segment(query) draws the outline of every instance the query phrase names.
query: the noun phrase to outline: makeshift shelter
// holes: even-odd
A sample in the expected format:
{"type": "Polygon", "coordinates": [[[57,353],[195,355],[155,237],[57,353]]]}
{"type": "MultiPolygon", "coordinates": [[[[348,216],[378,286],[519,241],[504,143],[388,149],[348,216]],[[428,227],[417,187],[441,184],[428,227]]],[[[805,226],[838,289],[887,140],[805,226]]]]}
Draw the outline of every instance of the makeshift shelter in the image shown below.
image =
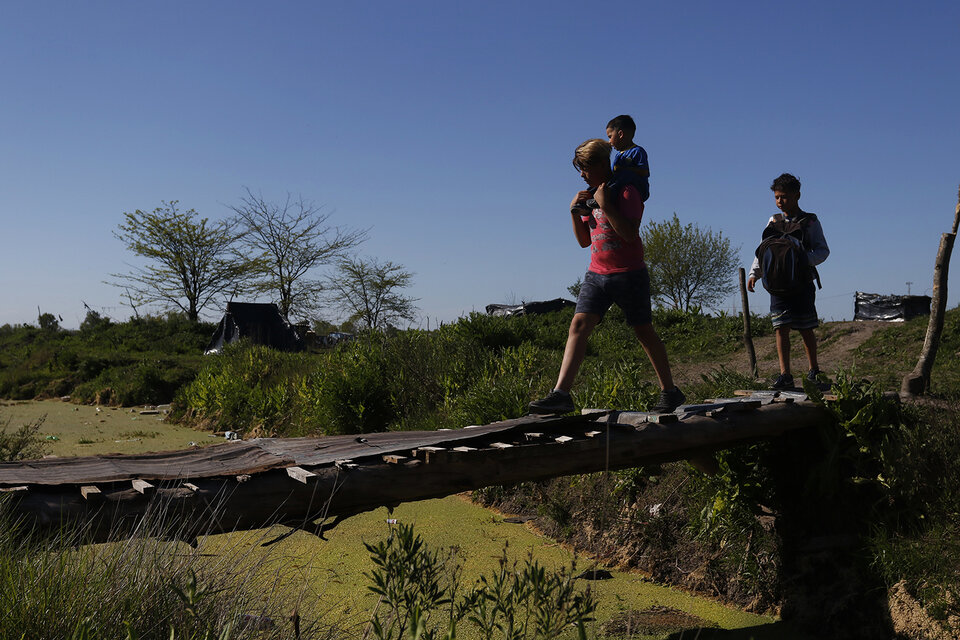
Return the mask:
{"type": "Polygon", "coordinates": [[[560,310],[569,307],[576,307],[575,303],[569,300],[559,298],[547,301],[542,301],[526,302],[518,305],[490,304],[485,307],[486,313],[493,316],[506,316],[533,315],[546,313],[560,310]]]}
{"type": "Polygon", "coordinates": [[[861,292],[855,292],[855,311],[854,320],[870,320],[892,322],[902,322],[923,315],[930,315],[931,296],[901,295],[885,295],[861,292]]]}
{"type": "Polygon", "coordinates": [[[299,351],[304,349],[303,340],[291,324],[282,317],[276,305],[272,303],[254,303],[228,302],[225,312],[207,348],[205,353],[218,353],[228,344],[246,339],[255,344],[265,345],[283,351],[299,351]]]}

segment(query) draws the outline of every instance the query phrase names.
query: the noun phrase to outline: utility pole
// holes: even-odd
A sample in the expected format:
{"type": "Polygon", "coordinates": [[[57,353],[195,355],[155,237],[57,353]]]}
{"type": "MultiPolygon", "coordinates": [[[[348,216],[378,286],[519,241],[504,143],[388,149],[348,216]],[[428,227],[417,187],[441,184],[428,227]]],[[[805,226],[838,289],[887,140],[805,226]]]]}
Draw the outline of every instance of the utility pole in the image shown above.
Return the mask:
{"type": "Polygon", "coordinates": [[[910,288],[913,283],[912,281],[908,281],[904,284],[906,284],[908,288],[907,294],[909,297],[911,289],[910,288]]]}

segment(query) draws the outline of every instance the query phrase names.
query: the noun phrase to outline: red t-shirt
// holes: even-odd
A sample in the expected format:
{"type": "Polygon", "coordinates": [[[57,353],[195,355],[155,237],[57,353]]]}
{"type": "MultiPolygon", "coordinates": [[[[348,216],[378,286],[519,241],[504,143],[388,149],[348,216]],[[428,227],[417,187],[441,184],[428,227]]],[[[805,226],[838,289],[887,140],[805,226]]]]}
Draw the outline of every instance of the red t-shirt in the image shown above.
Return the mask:
{"type": "MultiPolygon", "coordinates": [[[[591,258],[589,270],[599,274],[621,273],[645,268],[643,244],[639,236],[631,241],[625,240],[613,230],[601,209],[592,210],[593,219],[589,221],[591,240],[591,258]]],[[[644,210],[644,203],[637,189],[629,184],[624,190],[618,202],[621,215],[632,219],[641,220],[644,210]]]]}

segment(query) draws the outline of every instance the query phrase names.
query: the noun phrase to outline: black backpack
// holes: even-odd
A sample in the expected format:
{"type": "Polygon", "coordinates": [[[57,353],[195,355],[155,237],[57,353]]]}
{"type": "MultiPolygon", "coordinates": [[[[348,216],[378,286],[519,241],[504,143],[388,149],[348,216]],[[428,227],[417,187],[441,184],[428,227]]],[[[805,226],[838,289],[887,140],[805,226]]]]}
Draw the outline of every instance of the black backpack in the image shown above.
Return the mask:
{"type": "Polygon", "coordinates": [[[758,259],[762,275],[762,284],[767,291],[774,295],[785,296],[795,293],[797,289],[814,279],[821,288],[819,278],[808,262],[805,244],[805,230],[809,222],[817,218],[814,214],[806,213],[795,220],[789,220],[782,214],[774,214],[773,219],[763,231],[762,240],[755,253],[758,259]]]}

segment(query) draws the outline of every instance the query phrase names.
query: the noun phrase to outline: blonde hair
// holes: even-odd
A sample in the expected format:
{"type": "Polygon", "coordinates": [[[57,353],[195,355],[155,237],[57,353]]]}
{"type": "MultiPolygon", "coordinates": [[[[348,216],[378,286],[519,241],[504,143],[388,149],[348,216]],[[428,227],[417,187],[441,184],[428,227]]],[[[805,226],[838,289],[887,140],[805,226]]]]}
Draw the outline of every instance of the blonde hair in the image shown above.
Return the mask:
{"type": "Polygon", "coordinates": [[[576,149],[573,164],[576,169],[580,170],[586,167],[601,164],[609,164],[612,147],[608,141],[598,138],[590,139],[580,144],[576,149]]]}

